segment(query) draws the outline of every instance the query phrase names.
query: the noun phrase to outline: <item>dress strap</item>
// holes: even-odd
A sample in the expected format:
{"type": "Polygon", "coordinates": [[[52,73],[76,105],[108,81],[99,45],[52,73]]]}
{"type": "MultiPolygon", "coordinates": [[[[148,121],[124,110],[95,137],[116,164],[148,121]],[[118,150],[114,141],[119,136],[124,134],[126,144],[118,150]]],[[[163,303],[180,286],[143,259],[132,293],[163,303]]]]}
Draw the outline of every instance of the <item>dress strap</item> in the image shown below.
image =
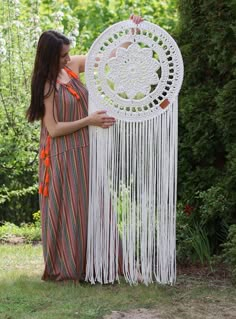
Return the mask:
{"type": "Polygon", "coordinates": [[[78,79],[78,75],[69,68],[67,67],[64,68],[68,75],[72,77],[73,78],[78,79]]]}
{"type": "MultiPolygon", "coordinates": [[[[72,86],[70,82],[70,81],[67,83],[63,83],[57,80],[57,83],[59,83],[66,88],[67,88],[67,89],[78,101],[80,98],[80,96],[79,95],[72,86]]],[[[79,79],[79,78],[70,68],[66,67],[64,68],[67,73],[71,78],[75,79],[79,79]]]]}

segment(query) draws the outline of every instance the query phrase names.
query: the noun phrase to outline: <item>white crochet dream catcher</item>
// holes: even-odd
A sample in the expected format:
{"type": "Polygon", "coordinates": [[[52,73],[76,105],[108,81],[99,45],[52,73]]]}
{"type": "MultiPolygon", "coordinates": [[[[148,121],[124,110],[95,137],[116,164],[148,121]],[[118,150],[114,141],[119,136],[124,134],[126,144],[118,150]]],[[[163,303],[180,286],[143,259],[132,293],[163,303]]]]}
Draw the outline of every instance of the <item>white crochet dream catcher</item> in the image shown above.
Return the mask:
{"type": "Polygon", "coordinates": [[[148,22],[142,22],[138,26],[129,20],[115,24],[103,32],[90,49],[86,64],[86,82],[89,92],[89,113],[99,110],[106,110],[108,115],[114,116],[117,120],[115,125],[107,130],[90,126],[90,177],[88,237],[86,279],[93,283],[97,281],[103,283],[113,282],[118,279],[120,270],[128,282],[134,284],[141,280],[146,284],[156,281],[163,283],[174,283],[176,276],[176,249],[175,240],[177,165],[178,105],[178,95],[183,79],[183,64],[181,54],[176,43],[168,33],[158,26],[148,22]]]}

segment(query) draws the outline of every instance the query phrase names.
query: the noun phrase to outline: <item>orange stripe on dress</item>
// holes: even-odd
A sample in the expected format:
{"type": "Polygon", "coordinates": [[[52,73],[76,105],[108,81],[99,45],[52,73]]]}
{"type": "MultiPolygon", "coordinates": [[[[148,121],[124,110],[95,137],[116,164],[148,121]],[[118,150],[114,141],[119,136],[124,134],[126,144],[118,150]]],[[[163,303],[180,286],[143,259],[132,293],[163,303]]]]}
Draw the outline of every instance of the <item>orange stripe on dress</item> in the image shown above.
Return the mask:
{"type": "Polygon", "coordinates": [[[50,160],[49,155],[50,157],[50,143],[51,139],[50,136],[47,136],[46,143],[45,147],[41,150],[40,157],[41,161],[42,159],[45,166],[45,174],[43,183],[40,183],[38,193],[46,197],[49,196],[48,183],[49,185],[49,174],[50,160]]]}
{"type": "MultiPolygon", "coordinates": [[[[57,80],[57,83],[59,83],[65,87],[66,87],[69,92],[78,100],[80,99],[80,96],[78,94],[73,88],[70,83],[64,83],[57,80]]],[[[64,68],[68,75],[73,78],[76,79],[78,79],[78,77],[73,71],[68,68],[64,67],[66,68],[64,68]]]]}
{"type": "Polygon", "coordinates": [[[78,79],[78,75],[75,73],[70,69],[66,67],[64,68],[67,73],[68,74],[73,78],[78,79]]]}
{"type": "Polygon", "coordinates": [[[43,194],[43,185],[42,182],[39,186],[38,194],[39,192],[39,194],[43,194]]]}
{"type": "Polygon", "coordinates": [[[65,84],[65,86],[72,95],[75,96],[75,97],[78,101],[80,98],[80,97],[76,91],[68,84],[65,84]]]}

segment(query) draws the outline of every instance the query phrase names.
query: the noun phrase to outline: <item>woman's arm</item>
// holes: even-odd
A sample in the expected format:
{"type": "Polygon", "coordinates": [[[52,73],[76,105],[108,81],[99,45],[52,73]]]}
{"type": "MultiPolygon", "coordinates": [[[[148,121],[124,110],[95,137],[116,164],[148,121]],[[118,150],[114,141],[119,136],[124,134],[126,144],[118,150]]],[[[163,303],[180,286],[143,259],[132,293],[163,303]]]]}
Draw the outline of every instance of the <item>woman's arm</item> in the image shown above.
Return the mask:
{"type": "Polygon", "coordinates": [[[74,56],[70,56],[70,61],[67,65],[72,71],[78,75],[80,74],[78,73],[83,73],[85,71],[86,55],[76,55],[74,56]]]}
{"type": "MultiPolygon", "coordinates": [[[[96,126],[103,128],[108,128],[114,124],[115,120],[114,118],[106,115],[106,111],[98,111],[82,119],[74,121],[68,122],[59,122],[56,112],[53,112],[53,108],[54,90],[49,96],[44,99],[45,109],[45,114],[43,120],[44,124],[46,127],[51,137],[56,137],[65,135],[73,133],[78,130],[89,125],[96,126]]],[[[48,92],[49,85],[48,82],[45,86],[45,92],[48,92]]]]}
{"type": "MultiPolygon", "coordinates": [[[[86,55],[76,55],[74,56],[70,56],[71,60],[68,64],[69,69],[70,68],[77,74],[81,73],[85,71],[86,55]]],[[[137,16],[133,14],[131,14],[130,19],[137,25],[143,21],[143,19],[141,16],[137,16]]],[[[126,48],[131,44],[130,42],[122,45],[122,47],[126,48]]],[[[114,52],[112,52],[111,57],[114,56],[114,52]]],[[[139,30],[138,27],[136,32],[140,31],[139,30]]],[[[133,30],[132,30],[133,32],[135,31],[133,30]]]]}

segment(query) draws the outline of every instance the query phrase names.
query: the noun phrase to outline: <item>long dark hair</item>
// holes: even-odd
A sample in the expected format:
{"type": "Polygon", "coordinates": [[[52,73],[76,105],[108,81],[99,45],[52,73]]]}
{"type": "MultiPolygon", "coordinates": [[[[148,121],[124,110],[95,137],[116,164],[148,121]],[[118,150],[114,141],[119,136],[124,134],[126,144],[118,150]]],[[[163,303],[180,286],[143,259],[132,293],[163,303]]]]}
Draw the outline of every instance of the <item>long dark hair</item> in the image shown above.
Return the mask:
{"type": "Polygon", "coordinates": [[[43,119],[45,113],[44,98],[49,96],[56,87],[56,82],[59,71],[60,57],[61,52],[63,44],[68,45],[70,44],[70,40],[62,34],[52,30],[42,32],[38,43],[34,66],[31,83],[31,100],[30,105],[26,113],[26,116],[29,122],[33,122],[37,120],[43,119]],[[47,80],[49,83],[49,89],[45,96],[44,92],[44,88],[47,80]]]}

